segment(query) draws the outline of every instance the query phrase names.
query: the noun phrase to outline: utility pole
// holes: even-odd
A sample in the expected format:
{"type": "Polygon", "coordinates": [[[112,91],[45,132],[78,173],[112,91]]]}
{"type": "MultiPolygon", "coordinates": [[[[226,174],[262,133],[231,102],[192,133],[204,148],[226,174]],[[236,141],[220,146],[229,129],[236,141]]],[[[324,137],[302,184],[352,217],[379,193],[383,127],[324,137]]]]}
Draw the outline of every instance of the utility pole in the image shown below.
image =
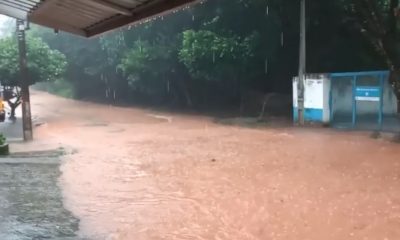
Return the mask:
{"type": "Polygon", "coordinates": [[[299,63],[298,86],[298,116],[299,124],[304,126],[304,84],[306,69],[306,0],[300,0],[300,42],[299,63]]]}
{"type": "Polygon", "coordinates": [[[22,104],[22,116],[23,124],[22,122],[24,140],[29,141],[33,140],[32,121],[31,116],[30,99],[29,86],[30,84],[27,63],[26,45],[25,30],[26,26],[24,20],[16,19],[16,28],[18,44],[19,52],[19,56],[20,74],[19,83],[21,88],[22,104]]]}

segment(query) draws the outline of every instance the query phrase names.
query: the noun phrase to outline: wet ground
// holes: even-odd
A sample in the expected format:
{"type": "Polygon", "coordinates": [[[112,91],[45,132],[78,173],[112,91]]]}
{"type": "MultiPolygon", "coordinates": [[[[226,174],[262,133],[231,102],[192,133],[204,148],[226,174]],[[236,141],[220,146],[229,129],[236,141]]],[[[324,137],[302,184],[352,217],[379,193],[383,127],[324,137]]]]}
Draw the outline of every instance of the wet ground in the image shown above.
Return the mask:
{"type": "Polygon", "coordinates": [[[78,220],[72,217],[70,213],[63,208],[61,193],[58,187],[57,180],[60,174],[59,167],[59,160],[52,158],[40,158],[42,159],[28,158],[21,159],[13,158],[2,158],[0,161],[0,239],[5,240],[17,240],[48,239],[69,240],[78,239],[76,233],[78,229],[78,220]]]}
{"type": "Polygon", "coordinates": [[[44,122],[35,132],[36,142],[30,145],[16,145],[14,149],[56,148],[62,146],[71,153],[63,158],[59,180],[63,198],[64,207],[80,220],[78,235],[89,239],[132,240],[170,239],[263,240],[295,240],[380,239],[385,240],[400,239],[400,145],[391,142],[369,138],[369,133],[347,133],[318,128],[300,129],[270,123],[258,128],[249,128],[220,124],[206,117],[153,112],[139,109],[127,109],[62,99],[48,94],[35,92],[31,95],[33,113],[44,122]]]}

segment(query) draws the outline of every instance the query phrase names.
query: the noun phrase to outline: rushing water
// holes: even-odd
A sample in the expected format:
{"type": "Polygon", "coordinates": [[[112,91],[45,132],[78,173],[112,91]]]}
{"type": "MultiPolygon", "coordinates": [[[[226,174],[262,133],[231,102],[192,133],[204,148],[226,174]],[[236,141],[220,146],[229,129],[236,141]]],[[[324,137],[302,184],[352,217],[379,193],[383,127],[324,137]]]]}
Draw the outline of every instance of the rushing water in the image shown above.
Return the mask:
{"type": "Polygon", "coordinates": [[[193,117],[165,114],[153,114],[137,109],[124,109],[66,100],[36,92],[33,97],[33,110],[48,123],[37,129],[37,138],[77,149],[76,153],[66,157],[61,168],[62,174],[60,179],[66,206],[80,221],[80,235],[93,239],[142,240],[161,239],[213,239],[223,240],[241,239],[309,240],[366,239],[400,239],[400,146],[386,141],[370,139],[367,134],[355,133],[340,133],[324,129],[271,128],[251,129],[216,124],[204,117],[193,117]]]}

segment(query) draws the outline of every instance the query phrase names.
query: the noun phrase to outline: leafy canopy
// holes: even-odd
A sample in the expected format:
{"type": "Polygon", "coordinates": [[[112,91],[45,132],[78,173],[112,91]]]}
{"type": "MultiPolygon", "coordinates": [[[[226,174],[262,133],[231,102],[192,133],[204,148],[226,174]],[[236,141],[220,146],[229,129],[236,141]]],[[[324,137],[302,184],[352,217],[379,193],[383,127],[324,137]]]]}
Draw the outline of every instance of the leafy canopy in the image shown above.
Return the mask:
{"type": "MultiPolygon", "coordinates": [[[[48,45],[39,38],[31,37],[27,37],[27,54],[30,85],[41,81],[53,81],[62,78],[66,68],[67,64],[65,56],[61,53],[59,51],[50,49],[48,45]]],[[[17,43],[15,37],[7,37],[0,40],[0,81],[3,85],[10,86],[18,86],[19,76],[20,76],[19,67],[19,55],[17,43]]]]}
{"type": "Polygon", "coordinates": [[[254,33],[244,38],[235,35],[229,36],[224,36],[215,32],[206,30],[195,31],[193,30],[188,30],[183,33],[182,47],[179,53],[179,59],[187,68],[193,78],[197,79],[216,80],[223,75],[227,71],[236,74],[255,56],[254,50],[257,44],[258,34],[254,33]]]}

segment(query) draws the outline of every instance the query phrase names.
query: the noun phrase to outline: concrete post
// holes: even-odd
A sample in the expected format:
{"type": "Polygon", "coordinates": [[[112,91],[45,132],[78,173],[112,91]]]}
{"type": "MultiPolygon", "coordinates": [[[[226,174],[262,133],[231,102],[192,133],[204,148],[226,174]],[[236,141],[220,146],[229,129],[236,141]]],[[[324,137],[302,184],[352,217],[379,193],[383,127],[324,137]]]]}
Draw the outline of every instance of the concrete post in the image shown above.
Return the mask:
{"type": "Polygon", "coordinates": [[[301,1],[300,6],[300,43],[299,60],[298,89],[298,115],[299,123],[300,125],[304,125],[305,121],[304,120],[304,83],[306,71],[306,0],[299,0],[301,1]]]}
{"type": "Polygon", "coordinates": [[[32,122],[31,115],[30,101],[29,84],[30,84],[27,63],[26,47],[25,28],[25,24],[23,20],[18,19],[16,22],[16,27],[19,52],[20,77],[19,81],[21,89],[22,103],[23,132],[24,140],[29,141],[33,140],[32,122]]]}

